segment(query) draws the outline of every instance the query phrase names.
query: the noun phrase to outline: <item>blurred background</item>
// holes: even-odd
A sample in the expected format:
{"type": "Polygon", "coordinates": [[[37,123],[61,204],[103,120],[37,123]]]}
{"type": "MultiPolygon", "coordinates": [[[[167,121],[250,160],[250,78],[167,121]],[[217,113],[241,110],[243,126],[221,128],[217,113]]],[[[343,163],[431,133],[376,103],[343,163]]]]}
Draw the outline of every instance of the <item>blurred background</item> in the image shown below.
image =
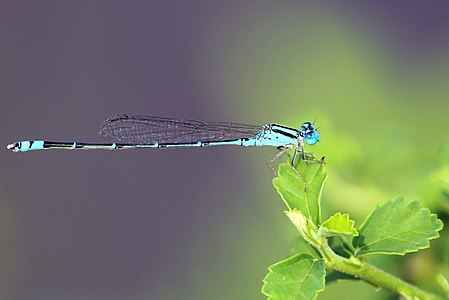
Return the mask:
{"type": "MultiPolygon", "coordinates": [[[[104,141],[97,133],[100,122],[117,113],[134,113],[192,119],[263,124],[270,121],[298,128],[305,120],[316,121],[322,142],[306,149],[319,157],[326,155],[329,177],[323,193],[324,219],[338,210],[349,214],[359,225],[375,205],[402,193],[408,200],[419,200],[447,223],[449,208],[449,3],[445,1],[420,2],[398,1],[79,1],[0,1],[0,140],[3,147],[16,140],[29,139],[104,141]]],[[[278,152],[270,148],[219,147],[213,148],[155,151],[43,151],[15,154],[3,149],[0,153],[0,299],[264,299],[260,292],[268,266],[294,253],[297,232],[284,215],[284,205],[271,184],[273,174],[265,162],[278,152]]],[[[428,249],[402,257],[386,257],[372,262],[421,287],[438,292],[433,275],[437,270],[449,277],[449,239],[446,227],[428,249]]],[[[346,299],[357,294],[357,299],[397,299],[393,295],[360,281],[328,285],[318,299],[346,299]]]]}

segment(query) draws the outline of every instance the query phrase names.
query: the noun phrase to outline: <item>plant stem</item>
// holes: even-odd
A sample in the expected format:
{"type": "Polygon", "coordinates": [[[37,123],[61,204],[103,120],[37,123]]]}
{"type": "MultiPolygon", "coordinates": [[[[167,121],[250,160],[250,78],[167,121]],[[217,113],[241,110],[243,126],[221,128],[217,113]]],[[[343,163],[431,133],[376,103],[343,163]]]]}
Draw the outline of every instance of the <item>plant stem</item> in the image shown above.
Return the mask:
{"type": "Polygon", "coordinates": [[[354,276],[372,284],[377,287],[384,288],[401,295],[407,299],[440,300],[444,299],[439,296],[423,290],[406,282],[399,278],[357,258],[349,259],[337,255],[328,245],[326,238],[321,238],[321,244],[318,248],[325,259],[327,267],[354,276]]]}

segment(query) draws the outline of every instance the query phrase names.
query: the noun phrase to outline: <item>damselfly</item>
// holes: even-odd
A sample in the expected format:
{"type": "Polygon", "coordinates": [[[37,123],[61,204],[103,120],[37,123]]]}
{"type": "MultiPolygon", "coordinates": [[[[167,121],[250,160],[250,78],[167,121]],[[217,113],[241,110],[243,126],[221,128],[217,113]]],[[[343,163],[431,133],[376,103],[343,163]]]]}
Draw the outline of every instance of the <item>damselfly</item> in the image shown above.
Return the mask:
{"type": "Polygon", "coordinates": [[[99,149],[108,150],[145,148],[164,148],[197,147],[231,145],[235,145],[247,147],[256,146],[273,146],[282,150],[269,161],[270,168],[272,162],[287,151],[295,147],[292,159],[292,166],[299,150],[301,154],[301,158],[305,160],[304,143],[312,145],[321,140],[314,123],[306,122],[298,129],[276,124],[266,124],[262,126],[258,126],[234,123],[218,122],[203,122],[199,121],[126,114],[121,114],[109,118],[101,124],[99,133],[113,143],[63,142],[40,140],[26,140],[8,144],[7,148],[15,152],[24,152],[33,150],[54,149],[89,150],[95,150],[99,149]]]}

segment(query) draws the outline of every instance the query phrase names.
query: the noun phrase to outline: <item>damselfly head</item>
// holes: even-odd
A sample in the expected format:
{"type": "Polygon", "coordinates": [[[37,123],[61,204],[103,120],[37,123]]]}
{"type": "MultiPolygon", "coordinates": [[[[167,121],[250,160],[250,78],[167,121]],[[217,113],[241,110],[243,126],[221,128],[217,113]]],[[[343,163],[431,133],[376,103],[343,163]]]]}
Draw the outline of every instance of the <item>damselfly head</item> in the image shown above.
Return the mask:
{"type": "Polygon", "coordinates": [[[304,140],[307,144],[312,145],[316,143],[320,140],[320,137],[316,127],[313,123],[309,122],[305,122],[301,127],[300,131],[299,129],[299,134],[304,140]]]}

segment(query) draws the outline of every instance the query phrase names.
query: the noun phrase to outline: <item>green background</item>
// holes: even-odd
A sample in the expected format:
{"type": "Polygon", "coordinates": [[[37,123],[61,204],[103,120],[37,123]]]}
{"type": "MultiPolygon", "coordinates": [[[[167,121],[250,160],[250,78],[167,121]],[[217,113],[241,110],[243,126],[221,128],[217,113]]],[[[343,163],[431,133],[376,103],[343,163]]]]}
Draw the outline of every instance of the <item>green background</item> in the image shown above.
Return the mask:
{"type": "MultiPolygon", "coordinates": [[[[449,209],[449,5],[444,1],[418,4],[383,1],[336,2],[326,1],[130,1],[48,1],[37,3],[2,1],[0,5],[2,28],[0,100],[1,127],[0,138],[4,145],[18,139],[82,140],[101,141],[96,135],[97,124],[112,114],[126,112],[174,117],[261,124],[273,122],[297,128],[306,120],[316,121],[322,141],[307,150],[319,157],[326,156],[328,177],[322,198],[324,219],[337,211],[350,214],[358,227],[375,205],[402,193],[408,200],[418,200],[447,222],[449,209]]],[[[295,253],[297,233],[283,213],[284,205],[271,184],[272,174],[265,162],[276,153],[275,149],[244,149],[230,147],[165,151],[93,152],[43,152],[16,154],[1,150],[0,218],[0,299],[263,299],[260,290],[268,266],[295,253]]],[[[432,281],[435,270],[449,276],[449,240],[446,228],[439,240],[432,241],[432,248],[402,257],[380,257],[372,262],[430,291],[436,287],[432,281]]],[[[387,299],[393,296],[362,282],[329,285],[318,299],[387,299]]]]}

